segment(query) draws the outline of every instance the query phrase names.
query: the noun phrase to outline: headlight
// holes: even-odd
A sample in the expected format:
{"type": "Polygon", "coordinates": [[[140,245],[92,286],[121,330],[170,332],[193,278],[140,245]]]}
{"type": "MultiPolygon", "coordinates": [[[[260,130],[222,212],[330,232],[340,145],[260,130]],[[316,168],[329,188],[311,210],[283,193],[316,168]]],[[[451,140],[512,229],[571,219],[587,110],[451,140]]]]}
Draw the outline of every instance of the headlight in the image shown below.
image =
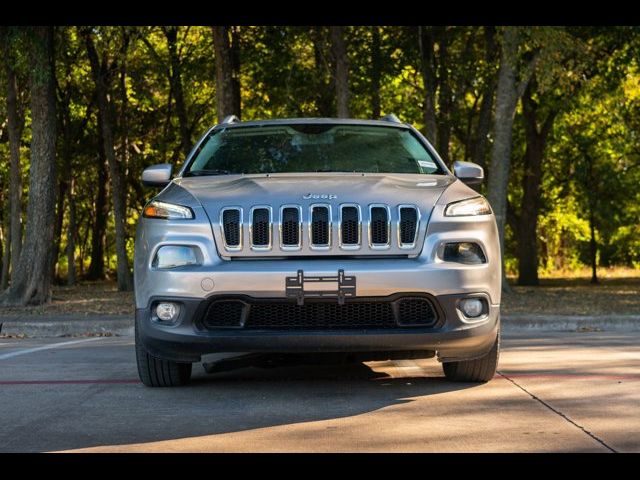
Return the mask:
{"type": "Polygon", "coordinates": [[[487,200],[482,196],[477,197],[452,203],[448,204],[445,210],[445,216],[466,216],[487,215],[493,213],[487,200]]]}
{"type": "Polygon", "coordinates": [[[200,265],[203,263],[200,259],[202,254],[197,247],[189,246],[166,245],[159,248],[152,263],[153,267],[160,269],[168,269],[190,265],[200,265]]]}
{"type": "Polygon", "coordinates": [[[193,219],[194,217],[193,211],[188,207],[168,203],[157,201],[151,201],[144,209],[143,216],[149,218],[172,219],[193,219]]]}

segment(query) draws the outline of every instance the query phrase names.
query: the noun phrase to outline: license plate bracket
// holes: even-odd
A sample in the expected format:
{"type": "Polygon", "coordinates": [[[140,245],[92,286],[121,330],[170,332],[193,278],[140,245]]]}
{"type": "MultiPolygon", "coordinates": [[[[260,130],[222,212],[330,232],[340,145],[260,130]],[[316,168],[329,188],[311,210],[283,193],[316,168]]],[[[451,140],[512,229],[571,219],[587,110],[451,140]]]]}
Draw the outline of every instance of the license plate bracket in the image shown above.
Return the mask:
{"type": "Polygon", "coordinates": [[[347,297],[356,297],[356,276],[346,276],[343,269],[338,270],[337,275],[333,276],[305,276],[303,270],[297,270],[296,276],[286,277],[285,284],[286,297],[296,299],[298,305],[304,305],[305,298],[336,298],[340,305],[344,304],[347,297]],[[323,289],[322,286],[308,284],[332,283],[337,286],[337,289],[323,289]],[[305,283],[309,288],[305,289],[305,283]]]}

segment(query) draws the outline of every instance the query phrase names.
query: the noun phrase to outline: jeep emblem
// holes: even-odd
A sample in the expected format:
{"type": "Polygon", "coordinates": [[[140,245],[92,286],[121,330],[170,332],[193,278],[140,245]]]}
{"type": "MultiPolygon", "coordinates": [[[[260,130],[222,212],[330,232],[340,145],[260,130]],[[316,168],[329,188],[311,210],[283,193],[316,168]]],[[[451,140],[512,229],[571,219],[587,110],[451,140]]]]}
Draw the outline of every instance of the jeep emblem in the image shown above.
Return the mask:
{"type": "Polygon", "coordinates": [[[303,199],[326,199],[328,200],[337,199],[337,195],[333,194],[315,194],[309,193],[305,195],[304,194],[303,199]]]}

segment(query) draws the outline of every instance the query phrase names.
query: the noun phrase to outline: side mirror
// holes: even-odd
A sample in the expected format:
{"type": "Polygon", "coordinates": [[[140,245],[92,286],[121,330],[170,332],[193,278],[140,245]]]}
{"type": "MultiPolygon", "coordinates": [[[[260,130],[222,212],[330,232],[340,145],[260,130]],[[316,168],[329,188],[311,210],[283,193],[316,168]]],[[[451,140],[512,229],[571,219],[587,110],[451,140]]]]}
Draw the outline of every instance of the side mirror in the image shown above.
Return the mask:
{"type": "Polygon", "coordinates": [[[173,165],[171,164],[157,164],[144,169],[142,176],[142,181],[143,185],[153,187],[164,187],[170,182],[172,173],[173,165]]]}
{"type": "Polygon", "coordinates": [[[468,185],[474,185],[482,183],[484,176],[484,172],[482,167],[472,162],[455,161],[453,165],[454,175],[463,182],[468,185]]]}

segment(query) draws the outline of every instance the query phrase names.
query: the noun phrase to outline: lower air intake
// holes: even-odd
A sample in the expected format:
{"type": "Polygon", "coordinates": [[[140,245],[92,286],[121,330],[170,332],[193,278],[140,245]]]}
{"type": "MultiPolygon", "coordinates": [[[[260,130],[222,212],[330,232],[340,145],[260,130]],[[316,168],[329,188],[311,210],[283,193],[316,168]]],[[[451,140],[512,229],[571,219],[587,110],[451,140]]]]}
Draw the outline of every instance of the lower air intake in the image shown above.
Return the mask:
{"type": "Polygon", "coordinates": [[[321,329],[333,330],[352,329],[388,329],[408,327],[433,327],[437,321],[437,316],[431,301],[423,297],[401,297],[395,300],[368,298],[349,301],[340,306],[336,301],[308,300],[301,307],[294,302],[278,299],[231,299],[215,300],[209,305],[202,322],[205,329],[235,328],[240,329],[310,330],[321,329]]]}

